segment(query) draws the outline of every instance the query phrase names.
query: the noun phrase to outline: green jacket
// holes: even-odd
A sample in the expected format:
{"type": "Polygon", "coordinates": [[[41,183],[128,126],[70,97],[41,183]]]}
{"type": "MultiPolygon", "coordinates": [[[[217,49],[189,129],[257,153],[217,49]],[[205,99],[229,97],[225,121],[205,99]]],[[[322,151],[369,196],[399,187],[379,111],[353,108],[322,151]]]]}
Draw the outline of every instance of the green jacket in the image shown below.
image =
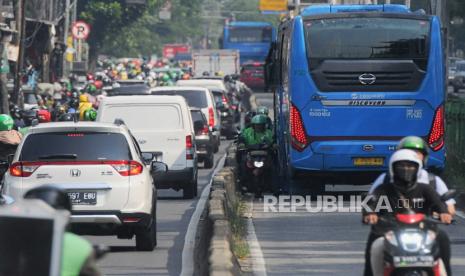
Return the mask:
{"type": "Polygon", "coordinates": [[[252,127],[247,127],[241,134],[241,138],[242,140],[245,144],[245,146],[256,145],[262,143],[264,143],[270,145],[273,143],[273,135],[270,129],[265,129],[265,131],[260,133],[256,133],[252,127]]]}
{"type": "Polygon", "coordinates": [[[65,232],[63,240],[63,250],[61,272],[61,276],[68,276],[91,275],[100,275],[95,265],[93,253],[93,249],[90,243],[86,240],[77,235],[67,232],[65,232]]]}

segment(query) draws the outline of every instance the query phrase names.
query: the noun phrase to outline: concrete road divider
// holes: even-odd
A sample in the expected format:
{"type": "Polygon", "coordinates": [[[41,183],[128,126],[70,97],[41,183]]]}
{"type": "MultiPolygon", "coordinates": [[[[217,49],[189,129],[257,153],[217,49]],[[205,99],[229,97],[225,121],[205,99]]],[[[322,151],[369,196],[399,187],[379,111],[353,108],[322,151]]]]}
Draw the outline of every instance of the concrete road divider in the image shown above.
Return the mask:
{"type": "Polygon", "coordinates": [[[235,146],[233,145],[228,149],[228,153],[226,158],[225,167],[219,171],[213,178],[208,205],[208,221],[211,225],[212,232],[208,252],[209,275],[214,276],[242,275],[240,267],[232,250],[232,235],[230,218],[239,197],[237,196],[236,179],[236,175],[235,146]]]}

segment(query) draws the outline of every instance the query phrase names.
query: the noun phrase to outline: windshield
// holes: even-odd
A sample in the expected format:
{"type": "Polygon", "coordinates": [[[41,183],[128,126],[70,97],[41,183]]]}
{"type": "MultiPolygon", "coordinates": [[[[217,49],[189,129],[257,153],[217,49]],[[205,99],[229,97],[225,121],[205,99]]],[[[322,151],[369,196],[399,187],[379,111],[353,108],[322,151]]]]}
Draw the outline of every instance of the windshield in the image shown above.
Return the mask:
{"type": "Polygon", "coordinates": [[[196,91],[185,90],[181,91],[155,91],[151,94],[156,95],[178,95],[184,97],[190,107],[199,108],[204,108],[208,107],[208,105],[206,95],[204,91],[196,91]]]}
{"type": "Polygon", "coordinates": [[[42,133],[29,135],[23,146],[19,160],[22,161],[35,161],[66,160],[85,161],[108,160],[131,160],[130,150],[126,139],[124,135],[117,133],[62,132],[60,133],[42,133]]]}
{"type": "Polygon", "coordinates": [[[271,42],[272,38],[272,27],[229,27],[229,42],[236,43],[254,43],[271,42]]]}
{"type": "Polygon", "coordinates": [[[364,18],[334,18],[311,20],[305,22],[305,26],[307,46],[307,54],[309,59],[317,63],[322,60],[329,59],[409,59],[413,60],[417,63],[426,64],[428,55],[427,49],[430,30],[430,25],[429,21],[416,19],[363,17],[364,18]]]}

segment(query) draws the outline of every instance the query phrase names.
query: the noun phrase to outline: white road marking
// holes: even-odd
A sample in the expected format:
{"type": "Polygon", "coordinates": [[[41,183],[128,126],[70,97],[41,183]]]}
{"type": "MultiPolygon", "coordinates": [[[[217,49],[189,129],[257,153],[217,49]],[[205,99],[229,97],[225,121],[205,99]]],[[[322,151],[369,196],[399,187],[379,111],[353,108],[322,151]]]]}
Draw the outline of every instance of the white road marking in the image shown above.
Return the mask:
{"type": "Polygon", "coordinates": [[[248,209],[250,213],[247,219],[248,229],[247,240],[250,250],[250,256],[252,261],[253,275],[256,276],[267,276],[265,259],[264,259],[262,251],[258,240],[256,235],[254,226],[253,221],[253,200],[247,203],[249,204],[248,209]]]}
{"type": "Polygon", "coordinates": [[[214,175],[221,169],[223,168],[226,156],[226,153],[220,160],[217,165],[208,184],[204,188],[198,201],[194,212],[189,222],[185,237],[184,245],[182,253],[182,265],[181,276],[190,276],[194,274],[194,256],[195,240],[197,232],[198,224],[202,213],[206,205],[207,201],[209,197],[210,190],[214,175]]]}

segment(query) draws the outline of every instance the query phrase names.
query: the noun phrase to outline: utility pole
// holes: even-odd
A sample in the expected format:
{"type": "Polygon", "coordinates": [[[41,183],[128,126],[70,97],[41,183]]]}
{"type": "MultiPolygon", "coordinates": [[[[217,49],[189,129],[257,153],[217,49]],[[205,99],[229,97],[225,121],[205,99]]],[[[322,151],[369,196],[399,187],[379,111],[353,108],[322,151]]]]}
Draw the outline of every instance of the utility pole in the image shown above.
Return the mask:
{"type": "Polygon", "coordinates": [[[23,67],[24,59],[24,51],[25,51],[24,47],[26,27],[25,12],[25,0],[16,0],[16,7],[15,16],[16,26],[18,33],[19,44],[18,42],[19,50],[18,59],[16,63],[14,85],[14,90],[12,100],[15,104],[19,104],[22,97],[21,86],[22,71],[23,67]]]}

